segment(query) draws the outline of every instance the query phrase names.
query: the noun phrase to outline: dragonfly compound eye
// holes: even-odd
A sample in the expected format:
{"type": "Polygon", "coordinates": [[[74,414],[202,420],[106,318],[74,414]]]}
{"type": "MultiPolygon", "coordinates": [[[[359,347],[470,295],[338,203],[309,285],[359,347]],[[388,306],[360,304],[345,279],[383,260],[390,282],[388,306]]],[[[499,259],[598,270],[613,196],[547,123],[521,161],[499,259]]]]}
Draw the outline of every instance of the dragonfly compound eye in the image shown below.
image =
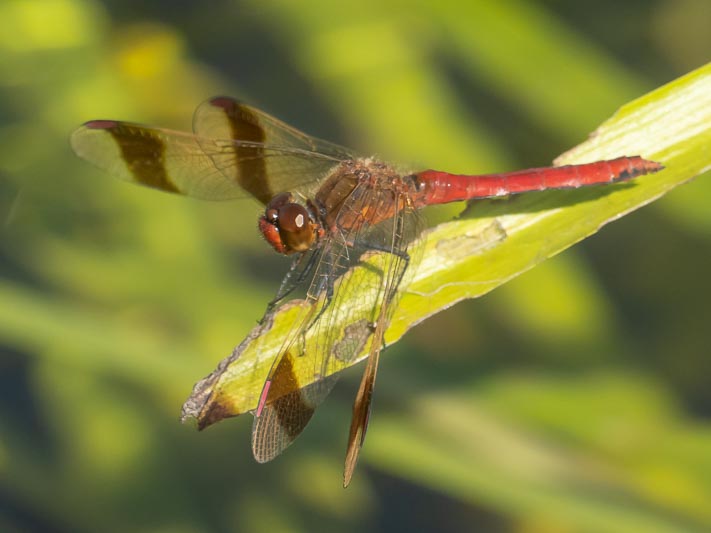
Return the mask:
{"type": "Polygon", "coordinates": [[[314,225],[310,218],[309,213],[305,207],[293,201],[293,196],[289,193],[282,193],[273,197],[267,206],[264,215],[260,218],[259,225],[260,231],[269,244],[279,253],[286,254],[305,251],[310,248],[315,239],[314,225]]]}
{"type": "Polygon", "coordinates": [[[273,197],[266,207],[264,218],[265,220],[274,225],[278,224],[280,216],[280,210],[285,206],[293,202],[293,196],[289,193],[280,193],[273,197]]]}
{"type": "Polygon", "coordinates": [[[268,208],[265,213],[265,214],[264,218],[270,223],[275,225],[278,221],[279,217],[279,213],[278,209],[270,208],[268,208]]]}
{"type": "Polygon", "coordinates": [[[278,224],[281,240],[288,252],[299,252],[308,250],[311,246],[315,239],[315,235],[308,211],[301,205],[294,203],[289,203],[279,209],[278,220],[278,224]]]}

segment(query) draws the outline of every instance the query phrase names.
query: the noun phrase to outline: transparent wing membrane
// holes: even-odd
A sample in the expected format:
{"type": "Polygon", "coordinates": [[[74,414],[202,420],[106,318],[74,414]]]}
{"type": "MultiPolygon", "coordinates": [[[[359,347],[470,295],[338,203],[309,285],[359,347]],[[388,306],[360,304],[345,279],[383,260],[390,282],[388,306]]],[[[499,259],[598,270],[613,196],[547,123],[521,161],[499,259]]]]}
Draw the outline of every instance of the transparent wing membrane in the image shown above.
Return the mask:
{"type": "Polygon", "coordinates": [[[311,137],[262,112],[231,99],[222,97],[205,101],[196,111],[194,117],[194,134],[111,120],[97,120],[88,122],[74,132],[71,138],[72,147],[78,155],[118,178],[162,190],[208,200],[227,200],[252,195],[265,204],[277,193],[288,191],[308,197],[318,188],[319,184],[339,162],[353,156],[346,149],[311,137]]]}
{"type": "Polygon", "coordinates": [[[398,287],[403,280],[408,262],[407,245],[421,228],[416,213],[410,209],[402,209],[389,219],[373,224],[378,209],[368,211],[369,206],[401,205],[396,192],[388,188],[372,187],[364,183],[357,186],[344,202],[335,224],[344,231],[322,244],[307,293],[307,300],[311,303],[295,323],[267,379],[253,426],[253,451],[258,461],[269,460],[283,451],[303,430],[316,408],[327,396],[335,384],[341,371],[366,349],[375,355],[374,366],[382,344],[382,336],[393,311],[398,287]],[[299,384],[312,382],[305,387],[299,384]],[[338,324],[347,324],[342,329],[338,324]]]}

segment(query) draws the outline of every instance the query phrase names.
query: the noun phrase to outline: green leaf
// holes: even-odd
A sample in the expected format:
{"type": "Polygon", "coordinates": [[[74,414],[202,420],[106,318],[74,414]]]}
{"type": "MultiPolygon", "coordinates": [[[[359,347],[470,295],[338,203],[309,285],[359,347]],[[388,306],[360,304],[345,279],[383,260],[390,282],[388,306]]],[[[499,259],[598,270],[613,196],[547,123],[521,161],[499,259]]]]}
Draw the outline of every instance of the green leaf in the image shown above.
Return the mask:
{"type": "MultiPolygon", "coordinates": [[[[600,227],[660,197],[670,190],[711,168],[711,63],[626,105],[600,127],[589,140],[559,157],[555,164],[581,163],[627,155],[638,155],[664,164],[667,170],[622,184],[566,191],[552,191],[523,195],[504,200],[474,202],[458,220],[442,224],[429,231],[411,247],[414,256],[423,255],[386,333],[386,344],[392,344],[414,325],[461,300],[481,296],[597,231],[600,227]]],[[[183,417],[196,417],[200,427],[255,409],[266,376],[303,304],[290,301],[278,309],[273,320],[256,327],[245,340],[212,374],[198,384],[183,408],[183,417]]],[[[359,295],[353,302],[341,302],[333,327],[340,333],[347,325],[347,318],[362,299],[359,295]]],[[[373,285],[365,281],[374,269],[359,267],[347,275],[362,277],[364,287],[373,285]]],[[[296,376],[314,375],[306,367],[305,358],[295,358],[296,376]]],[[[350,364],[355,364],[365,356],[367,347],[350,364]]],[[[376,254],[368,261],[374,264],[383,258],[376,254]]]]}

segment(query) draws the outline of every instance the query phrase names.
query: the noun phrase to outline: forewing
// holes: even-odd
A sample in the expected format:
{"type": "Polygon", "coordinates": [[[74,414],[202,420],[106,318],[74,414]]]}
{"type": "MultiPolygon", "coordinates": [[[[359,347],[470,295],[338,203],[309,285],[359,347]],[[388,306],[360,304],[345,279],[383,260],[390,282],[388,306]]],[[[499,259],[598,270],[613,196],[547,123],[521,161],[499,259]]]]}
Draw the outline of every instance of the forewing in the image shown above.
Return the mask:
{"type": "MultiPolygon", "coordinates": [[[[255,416],[252,436],[253,452],[258,462],[270,460],[283,451],[302,431],[316,408],[330,392],[343,369],[371,343],[371,351],[379,352],[382,342],[382,334],[374,336],[380,323],[383,332],[391,315],[397,287],[405,274],[407,263],[406,247],[419,227],[411,210],[407,209],[392,219],[374,225],[364,218],[344,229],[342,234],[323,243],[307,296],[311,304],[292,329],[266,381],[255,416]],[[399,253],[368,253],[372,246],[379,252],[394,249],[399,253]],[[352,268],[360,263],[364,268],[352,268]],[[306,388],[300,384],[312,382],[306,388]]],[[[393,200],[393,192],[358,185],[345,203],[336,224],[356,213],[378,213],[377,208],[393,200]],[[376,206],[369,211],[365,206],[376,206]]]]}
{"type": "Polygon", "coordinates": [[[71,145],[77,155],[118,178],[168,192],[178,193],[209,200],[221,200],[248,196],[235,181],[227,179],[215,166],[208,153],[224,150],[218,141],[206,140],[200,142],[191,134],[170,130],[149,127],[134,123],[104,120],[88,121],[71,135],[71,145]]]}
{"type": "Polygon", "coordinates": [[[339,162],[353,156],[346,149],[313,138],[256,109],[225,97],[211,99],[199,106],[194,115],[194,134],[111,120],[88,121],[71,135],[71,144],[76,154],[118,178],[161,190],[209,200],[227,200],[252,195],[265,204],[278,192],[293,192],[308,197],[316,191],[320,183],[339,162]]]}
{"type": "Polygon", "coordinates": [[[314,138],[255,108],[228,97],[215,97],[206,101],[196,109],[193,119],[193,130],[200,142],[206,142],[205,151],[219,170],[229,179],[236,182],[265,204],[276,194],[283,192],[299,193],[307,199],[314,195],[320,183],[339,162],[355,156],[346,148],[314,138]],[[210,149],[214,139],[218,139],[224,150],[216,151],[210,149]]]}

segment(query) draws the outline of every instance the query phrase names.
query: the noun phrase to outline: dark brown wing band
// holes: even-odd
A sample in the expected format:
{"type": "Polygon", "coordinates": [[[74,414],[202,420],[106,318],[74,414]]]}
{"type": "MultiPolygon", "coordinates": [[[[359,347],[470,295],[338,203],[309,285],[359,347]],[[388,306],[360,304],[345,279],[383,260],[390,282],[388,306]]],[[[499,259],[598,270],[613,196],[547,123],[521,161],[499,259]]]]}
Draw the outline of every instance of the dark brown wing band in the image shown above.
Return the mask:
{"type": "Polygon", "coordinates": [[[104,129],[110,133],[119,147],[122,157],[135,180],[143,185],[170,192],[177,193],[181,192],[169,178],[166,172],[164,158],[165,146],[161,138],[152,134],[152,130],[138,130],[124,123],[109,121],[96,121],[85,124],[89,129],[104,129]]]}
{"type": "Polygon", "coordinates": [[[230,98],[224,97],[217,97],[210,100],[210,104],[223,109],[231,129],[231,139],[241,141],[234,145],[237,173],[236,179],[243,188],[248,191],[265,204],[269,202],[276,192],[271,190],[268,184],[266,164],[262,143],[267,141],[265,132],[259,121],[259,117],[247,106],[241,104],[230,98]]]}

